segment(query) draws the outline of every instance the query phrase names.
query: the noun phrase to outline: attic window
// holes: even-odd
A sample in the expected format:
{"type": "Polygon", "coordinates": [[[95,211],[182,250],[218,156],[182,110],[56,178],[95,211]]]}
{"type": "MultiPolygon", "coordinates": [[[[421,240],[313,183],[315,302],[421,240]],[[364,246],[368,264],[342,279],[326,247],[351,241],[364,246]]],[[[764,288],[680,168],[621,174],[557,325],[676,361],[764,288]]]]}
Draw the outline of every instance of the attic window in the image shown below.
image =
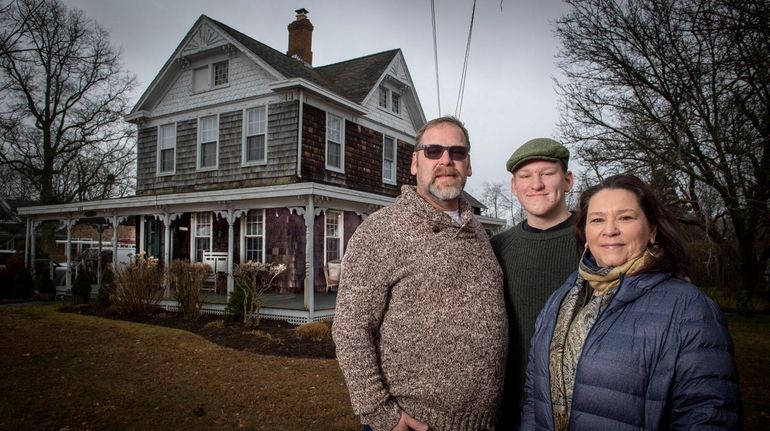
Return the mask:
{"type": "Polygon", "coordinates": [[[193,69],[193,80],[192,84],[194,93],[205,91],[221,86],[226,86],[229,82],[229,61],[225,60],[193,69]]]}
{"type": "Polygon", "coordinates": [[[214,74],[214,86],[226,85],[229,81],[229,61],[223,61],[213,64],[214,74]]]}
{"type": "Polygon", "coordinates": [[[384,86],[380,86],[379,93],[379,106],[384,109],[388,110],[395,114],[400,114],[401,108],[401,96],[397,93],[390,89],[384,86]]]}
{"type": "Polygon", "coordinates": [[[400,95],[394,92],[391,92],[391,111],[397,114],[401,113],[400,112],[400,95]]]}

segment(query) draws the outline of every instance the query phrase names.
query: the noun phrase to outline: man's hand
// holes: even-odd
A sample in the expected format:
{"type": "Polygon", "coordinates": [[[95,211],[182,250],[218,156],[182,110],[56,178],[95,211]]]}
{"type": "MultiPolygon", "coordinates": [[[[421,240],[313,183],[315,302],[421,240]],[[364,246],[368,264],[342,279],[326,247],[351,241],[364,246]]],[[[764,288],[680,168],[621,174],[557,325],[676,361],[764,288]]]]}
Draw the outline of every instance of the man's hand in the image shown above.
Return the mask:
{"type": "Polygon", "coordinates": [[[405,412],[402,411],[399,422],[391,431],[408,431],[412,430],[417,431],[428,431],[429,427],[428,425],[419,421],[415,419],[405,412]]]}

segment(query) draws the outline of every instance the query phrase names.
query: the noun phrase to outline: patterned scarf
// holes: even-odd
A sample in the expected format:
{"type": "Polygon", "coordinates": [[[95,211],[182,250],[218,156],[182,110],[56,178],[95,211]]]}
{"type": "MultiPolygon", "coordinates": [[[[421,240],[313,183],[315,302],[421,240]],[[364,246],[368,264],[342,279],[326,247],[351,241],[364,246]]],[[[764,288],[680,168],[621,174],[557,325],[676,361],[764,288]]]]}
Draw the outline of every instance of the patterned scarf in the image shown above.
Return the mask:
{"type": "Polygon", "coordinates": [[[610,302],[620,281],[621,274],[631,275],[640,271],[647,264],[647,253],[616,267],[598,267],[590,253],[587,249],[581,259],[575,283],[562,302],[550,347],[549,361],[552,405],[555,428],[558,431],[566,430],[569,420],[577,364],[588,333],[599,316],[610,302]]]}

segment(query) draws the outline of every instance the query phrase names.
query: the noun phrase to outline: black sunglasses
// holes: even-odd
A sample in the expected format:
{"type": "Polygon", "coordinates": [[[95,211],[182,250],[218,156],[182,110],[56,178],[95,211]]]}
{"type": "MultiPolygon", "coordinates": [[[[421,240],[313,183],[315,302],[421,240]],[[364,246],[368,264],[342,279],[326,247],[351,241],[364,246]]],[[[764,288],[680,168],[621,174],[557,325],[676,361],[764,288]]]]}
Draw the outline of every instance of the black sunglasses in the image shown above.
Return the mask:
{"type": "Polygon", "coordinates": [[[420,145],[415,146],[415,152],[423,150],[426,158],[433,160],[437,160],[441,158],[444,152],[447,151],[451,160],[456,161],[464,161],[467,157],[469,153],[469,150],[467,146],[444,146],[436,144],[426,145],[420,145]]]}

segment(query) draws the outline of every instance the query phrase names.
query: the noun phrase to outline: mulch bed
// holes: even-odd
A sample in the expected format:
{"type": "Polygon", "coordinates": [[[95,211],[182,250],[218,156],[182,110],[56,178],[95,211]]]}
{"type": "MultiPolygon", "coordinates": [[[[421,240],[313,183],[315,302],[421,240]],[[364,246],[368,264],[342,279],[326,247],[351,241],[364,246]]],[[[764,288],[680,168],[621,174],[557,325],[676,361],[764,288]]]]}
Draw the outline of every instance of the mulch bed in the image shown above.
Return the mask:
{"type": "Polygon", "coordinates": [[[261,319],[259,327],[249,328],[239,321],[223,320],[222,316],[203,315],[197,320],[186,320],[178,313],[160,310],[144,315],[131,315],[121,314],[111,308],[105,309],[86,304],[82,305],[62,307],[62,311],[91,315],[108,318],[156,325],[189,331],[221,346],[260,354],[289,357],[314,358],[335,358],[335,344],[329,335],[312,339],[299,337],[295,331],[296,326],[284,321],[265,319],[261,319]]]}

